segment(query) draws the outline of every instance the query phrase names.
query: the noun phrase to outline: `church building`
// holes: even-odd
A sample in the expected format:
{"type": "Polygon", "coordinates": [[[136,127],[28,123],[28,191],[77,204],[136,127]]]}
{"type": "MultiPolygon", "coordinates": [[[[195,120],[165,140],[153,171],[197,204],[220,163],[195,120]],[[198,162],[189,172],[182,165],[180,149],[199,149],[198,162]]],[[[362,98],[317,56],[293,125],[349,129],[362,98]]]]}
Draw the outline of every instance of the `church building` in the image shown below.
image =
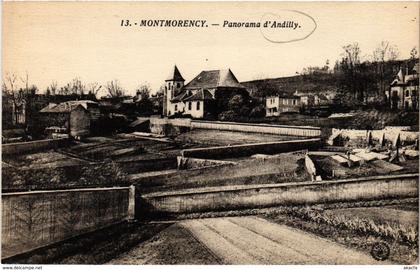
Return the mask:
{"type": "Polygon", "coordinates": [[[246,88],[240,84],[230,69],[224,70],[217,70],[203,71],[188,83],[184,85],[185,81],[177,67],[175,66],[173,71],[165,81],[165,85],[163,111],[163,115],[168,117],[180,115],[190,116],[193,118],[208,118],[216,115],[225,109],[224,106],[231,96],[238,94],[247,94],[246,88]]]}

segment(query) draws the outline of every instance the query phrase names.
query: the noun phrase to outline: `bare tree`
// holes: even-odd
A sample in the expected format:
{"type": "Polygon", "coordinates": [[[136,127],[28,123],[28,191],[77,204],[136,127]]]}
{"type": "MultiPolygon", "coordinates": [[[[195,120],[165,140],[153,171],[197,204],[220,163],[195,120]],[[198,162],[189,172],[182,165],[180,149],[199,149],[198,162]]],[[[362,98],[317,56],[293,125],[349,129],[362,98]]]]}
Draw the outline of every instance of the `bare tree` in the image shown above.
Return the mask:
{"type": "Polygon", "coordinates": [[[125,91],[120,85],[119,81],[118,80],[115,80],[107,82],[106,88],[108,92],[108,96],[111,97],[121,97],[125,95],[125,91]]]}
{"type": "Polygon", "coordinates": [[[346,45],[347,46],[343,46],[344,52],[344,57],[351,66],[354,66],[360,63],[361,59],[360,58],[361,51],[358,43],[356,41],[355,43],[346,45]]]}
{"type": "Polygon", "coordinates": [[[377,96],[381,96],[385,100],[385,91],[387,87],[386,75],[385,68],[386,61],[394,61],[398,58],[399,54],[399,50],[396,46],[391,44],[387,41],[382,41],[373,52],[373,60],[376,65],[376,75],[379,86],[377,89],[377,96]]]}
{"type": "Polygon", "coordinates": [[[150,97],[151,89],[151,87],[149,83],[145,82],[143,83],[137,87],[136,93],[137,97],[140,97],[140,99],[146,99],[150,97]]]}
{"type": "Polygon", "coordinates": [[[58,85],[56,81],[52,81],[49,86],[48,86],[46,91],[48,91],[46,92],[52,95],[56,95],[54,94],[58,93],[58,85]]]}
{"type": "Polygon", "coordinates": [[[3,81],[3,88],[6,94],[11,95],[13,95],[14,91],[15,93],[17,89],[17,76],[16,74],[7,72],[3,81]]]}
{"type": "Polygon", "coordinates": [[[388,55],[387,53],[388,60],[393,61],[397,60],[398,56],[399,58],[400,53],[396,45],[391,45],[388,50],[388,55]]]}
{"type": "Polygon", "coordinates": [[[388,53],[390,46],[389,42],[387,41],[382,41],[374,51],[373,54],[373,59],[377,66],[376,73],[378,79],[379,85],[377,95],[385,95],[385,64],[386,56],[388,53]]]}
{"type": "Polygon", "coordinates": [[[412,47],[414,48],[410,51],[410,59],[412,59],[412,60],[417,58],[418,51],[417,51],[416,47],[412,47]]]}
{"type": "Polygon", "coordinates": [[[359,72],[361,61],[361,50],[358,43],[357,42],[343,46],[343,50],[342,57],[340,64],[339,63],[340,70],[343,74],[342,79],[342,83],[344,87],[347,92],[352,92],[354,100],[362,101],[364,98],[364,89],[360,86],[361,83],[359,79],[360,72],[359,72]]]}
{"type": "Polygon", "coordinates": [[[87,85],[87,89],[89,92],[90,93],[94,94],[96,96],[101,89],[102,89],[102,85],[101,85],[97,82],[93,82],[95,83],[90,83],[87,85]]]}
{"type": "Polygon", "coordinates": [[[72,95],[72,94],[76,95],[80,95],[80,96],[84,94],[86,89],[86,86],[82,83],[81,79],[76,77],[77,78],[75,78],[60,89],[60,94],[65,95],[72,95]]]}
{"type": "Polygon", "coordinates": [[[17,112],[18,108],[22,108],[23,102],[26,102],[28,107],[29,105],[30,98],[36,91],[37,89],[35,85],[29,86],[29,76],[27,71],[25,77],[19,77],[20,81],[24,84],[24,88],[18,88],[18,76],[13,73],[7,73],[3,81],[2,89],[7,98],[11,100],[12,106],[12,114],[15,118],[11,120],[17,125],[19,116],[17,112]]]}

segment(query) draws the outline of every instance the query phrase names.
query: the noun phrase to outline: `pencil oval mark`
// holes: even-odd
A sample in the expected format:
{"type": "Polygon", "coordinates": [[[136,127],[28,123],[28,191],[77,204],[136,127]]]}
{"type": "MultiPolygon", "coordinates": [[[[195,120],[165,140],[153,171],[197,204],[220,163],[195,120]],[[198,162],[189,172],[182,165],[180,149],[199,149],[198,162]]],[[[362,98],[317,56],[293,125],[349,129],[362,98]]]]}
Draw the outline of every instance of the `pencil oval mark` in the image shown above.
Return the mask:
{"type": "Polygon", "coordinates": [[[261,18],[261,26],[260,31],[264,38],[269,41],[275,43],[285,43],[298,41],[303,40],[307,38],[314,33],[317,27],[317,24],[314,18],[307,14],[303,12],[295,10],[282,10],[278,13],[265,13],[261,18]]]}

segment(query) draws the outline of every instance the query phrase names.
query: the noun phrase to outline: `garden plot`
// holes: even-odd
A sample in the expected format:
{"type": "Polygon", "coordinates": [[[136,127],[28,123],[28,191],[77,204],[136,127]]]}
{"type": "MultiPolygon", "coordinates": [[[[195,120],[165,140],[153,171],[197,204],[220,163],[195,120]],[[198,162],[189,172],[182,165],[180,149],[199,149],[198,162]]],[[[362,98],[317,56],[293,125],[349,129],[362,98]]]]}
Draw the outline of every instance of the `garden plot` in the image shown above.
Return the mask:
{"type": "Polygon", "coordinates": [[[304,168],[304,154],[299,152],[284,153],[265,159],[250,158],[252,159],[239,160],[237,165],[210,167],[188,170],[181,170],[176,173],[151,175],[138,174],[130,177],[130,181],[136,184],[141,189],[143,193],[150,192],[205,187],[242,185],[265,184],[291,182],[300,182],[308,180],[306,172],[304,168]]]}
{"type": "Polygon", "coordinates": [[[155,141],[138,138],[129,138],[97,137],[95,141],[91,139],[87,142],[80,142],[64,150],[74,155],[79,156],[82,158],[98,161],[102,161],[106,159],[110,159],[123,162],[128,161],[144,160],[161,158],[166,156],[175,157],[180,151],[179,146],[173,143],[155,141]],[[167,151],[169,155],[165,155],[167,151]],[[171,153],[175,151],[177,153],[171,153]]]}
{"type": "Polygon", "coordinates": [[[351,218],[357,217],[361,219],[370,219],[374,222],[380,224],[394,224],[398,226],[417,227],[418,223],[419,217],[418,211],[414,210],[410,211],[398,209],[379,207],[361,207],[357,208],[351,208],[335,209],[327,210],[324,212],[338,215],[342,215],[346,217],[351,218]]]}
{"type": "Polygon", "coordinates": [[[282,141],[296,139],[301,139],[301,137],[285,136],[256,133],[236,132],[227,131],[211,130],[205,130],[197,129],[186,133],[184,133],[175,138],[175,141],[184,144],[192,145],[211,146],[217,146],[236,145],[252,143],[257,143],[278,141],[282,141]]]}
{"type": "Polygon", "coordinates": [[[24,155],[17,155],[12,157],[4,158],[7,163],[11,166],[22,169],[22,170],[27,169],[57,168],[63,167],[83,165],[89,162],[76,158],[70,157],[67,155],[51,150],[46,152],[28,154],[24,155]]]}

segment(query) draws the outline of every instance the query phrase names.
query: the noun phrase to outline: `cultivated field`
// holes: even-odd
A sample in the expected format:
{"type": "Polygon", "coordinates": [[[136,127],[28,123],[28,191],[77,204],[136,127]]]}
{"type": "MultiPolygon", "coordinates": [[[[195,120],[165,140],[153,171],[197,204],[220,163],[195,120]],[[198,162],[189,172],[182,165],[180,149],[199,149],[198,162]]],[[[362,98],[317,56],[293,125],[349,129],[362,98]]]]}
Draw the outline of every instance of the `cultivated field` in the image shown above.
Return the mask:
{"type": "Polygon", "coordinates": [[[155,175],[148,175],[140,174],[131,176],[130,181],[134,183],[141,189],[143,193],[165,191],[177,189],[183,189],[222,186],[261,184],[293,182],[298,182],[307,181],[307,176],[304,167],[304,155],[298,151],[294,153],[283,153],[266,159],[256,158],[237,160],[237,165],[232,165],[186,170],[182,170],[175,172],[171,171],[167,173],[164,170],[163,174],[155,175]]]}
{"type": "Polygon", "coordinates": [[[207,130],[203,130],[198,129],[185,133],[181,134],[175,138],[175,141],[184,144],[192,145],[213,146],[240,145],[240,144],[257,143],[265,142],[282,141],[296,139],[301,139],[301,137],[285,136],[275,135],[256,133],[234,132],[229,131],[207,130]]]}

